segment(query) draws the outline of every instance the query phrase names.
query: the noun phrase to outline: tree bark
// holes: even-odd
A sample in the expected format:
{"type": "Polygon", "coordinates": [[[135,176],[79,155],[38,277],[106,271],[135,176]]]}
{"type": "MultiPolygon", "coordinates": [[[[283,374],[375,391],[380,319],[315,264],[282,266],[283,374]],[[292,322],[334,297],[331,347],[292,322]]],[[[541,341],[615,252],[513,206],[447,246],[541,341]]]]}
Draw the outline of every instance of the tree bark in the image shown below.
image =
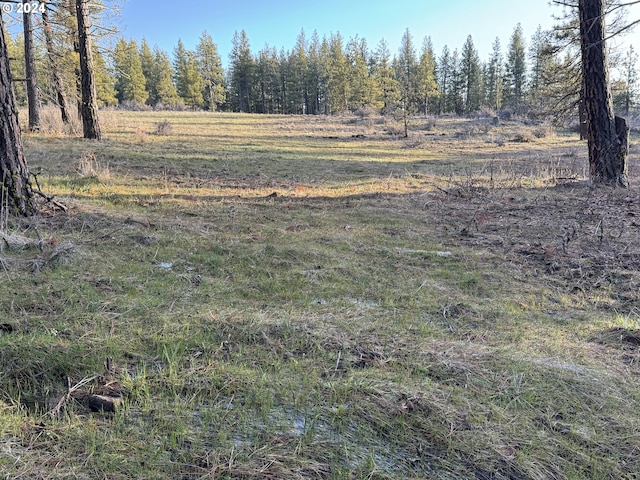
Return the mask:
{"type": "MultiPolygon", "coordinates": [[[[28,132],[40,131],[40,107],[41,101],[38,87],[33,36],[33,26],[31,20],[31,13],[27,13],[25,8],[23,12],[24,46],[27,99],[28,105],[28,132]]],[[[23,4],[28,3],[28,0],[23,0],[23,4]]]]}
{"type": "Polygon", "coordinates": [[[617,120],[613,112],[612,97],[609,82],[609,73],[605,40],[605,0],[579,0],[580,33],[581,37],[582,63],[584,83],[584,104],[588,130],[587,135],[589,156],[590,180],[595,184],[606,184],[624,187],[628,186],[626,171],[626,159],[628,151],[628,130],[625,119],[617,120]]]}
{"type": "Polygon", "coordinates": [[[18,113],[12,84],[8,53],[6,44],[3,20],[0,13],[0,176],[1,184],[0,197],[1,201],[0,210],[7,208],[15,212],[26,216],[34,213],[35,207],[28,169],[24,156],[22,140],[18,122],[18,113]]]}
{"type": "Polygon", "coordinates": [[[64,93],[62,80],[57,65],[57,61],[53,39],[53,34],[46,4],[45,8],[42,12],[42,16],[43,30],[45,38],[45,42],[50,66],[51,77],[56,91],[58,105],[60,109],[62,121],[67,126],[70,122],[70,115],[64,93]]]}
{"type": "Polygon", "coordinates": [[[102,135],[98,117],[98,110],[93,61],[91,47],[91,39],[89,31],[90,27],[87,9],[86,0],[76,0],[76,12],[78,28],[81,80],[81,110],[83,125],[84,138],[91,139],[101,140],[102,135]]]}

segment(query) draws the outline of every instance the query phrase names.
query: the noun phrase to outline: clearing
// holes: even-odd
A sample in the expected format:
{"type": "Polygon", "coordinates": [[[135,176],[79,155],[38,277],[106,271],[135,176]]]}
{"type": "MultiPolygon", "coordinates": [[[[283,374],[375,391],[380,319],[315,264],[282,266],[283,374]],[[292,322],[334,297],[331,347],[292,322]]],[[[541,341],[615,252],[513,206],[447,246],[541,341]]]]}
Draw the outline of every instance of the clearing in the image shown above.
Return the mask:
{"type": "Polygon", "coordinates": [[[68,208],[65,212],[48,203],[33,219],[4,218],[0,230],[0,476],[9,479],[166,479],[237,478],[632,479],[640,469],[640,274],[638,146],[630,149],[630,189],[590,188],[586,182],[586,145],[573,134],[515,120],[493,125],[490,118],[412,119],[409,138],[402,138],[400,122],[380,117],[311,117],[118,111],[102,113],[107,141],[96,143],[55,135],[26,135],[26,155],[42,189],[68,208]]]}

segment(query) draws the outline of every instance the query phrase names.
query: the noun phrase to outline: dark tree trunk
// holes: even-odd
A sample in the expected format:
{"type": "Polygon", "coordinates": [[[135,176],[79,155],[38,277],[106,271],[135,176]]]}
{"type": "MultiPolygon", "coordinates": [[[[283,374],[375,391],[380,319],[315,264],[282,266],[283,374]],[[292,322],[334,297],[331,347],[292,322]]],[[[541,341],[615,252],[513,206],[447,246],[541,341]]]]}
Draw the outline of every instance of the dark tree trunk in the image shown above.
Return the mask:
{"type": "MultiPolygon", "coordinates": [[[[28,104],[28,132],[40,131],[40,95],[38,87],[33,36],[33,26],[31,20],[31,13],[27,13],[25,9],[23,13],[24,47],[27,98],[28,104]]],[[[28,3],[28,0],[23,0],[23,4],[28,3]]]]}
{"type": "Polygon", "coordinates": [[[60,110],[63,123],[67,126],[70,122],[70,116],[63,89],[62,82],[58,68],[57,61],[53,39],[53,33],[48,14],[47,7],[42,12],[42,20],[46,46],[49,62],[51,76],[56,92],[57,100],[60,110]]]}
{"type": "Polygon", "coordinates": [[[585,92],[584,77],[583,79],[580,94],[579,105],[578,103],[579,126],[579,130],[580,140],[586,140],[588,137],[588,127],[586,114],[585,101],[585,92]]]}
{"type": "Polygon", "coordinates": [[[605,41],[605,0],[579,0],[579,9],[583,75],[584,81],[584,103],[588,130],[587,135],[589,156],[590,178],[594,184],[606,184],[627,187],[626,160],[628,149],[628,129],[625,119],[614,117],[612,98],[609,83],[609,74],[605,41]]]}
{"type": "MultiPolygon", "coordinates": [[[[76,0],[68,0],[66,7],[68,10],[71,18],[76,20],[69,22],[69,33],[74,40],[73,45],[74,52],[80,55],[79,39],[79,35],[77,23],[76,0]]],[[[81,75],[80,66],[79,62],[75,66],[74,70],[75,86],[75,98],[78,118],[82,119],[82,98],[81,75]]]]}
{"type": "Polygon", "coordinates": [[[18,116],[15,98],[11,81],[11,74],[2,17],[0,13],[0,180],[1,184],[0,197],[2,203],[0,210],[8,207],[13,211],[25,216],[33,214],[35,209],[33,194],[31,187],[28,168],[24,157],[22,140],[18,122],[18,116]]]}
{"type": "Polygon", "coordinates": [[[81,104],[84,138],[100,140],[102,136],[98,116],[98,111],[93,62],[91,47],[90,28],[87,10],[86,0],[76,0],[76,11],[78,26],[81,82],[81,104]]]}

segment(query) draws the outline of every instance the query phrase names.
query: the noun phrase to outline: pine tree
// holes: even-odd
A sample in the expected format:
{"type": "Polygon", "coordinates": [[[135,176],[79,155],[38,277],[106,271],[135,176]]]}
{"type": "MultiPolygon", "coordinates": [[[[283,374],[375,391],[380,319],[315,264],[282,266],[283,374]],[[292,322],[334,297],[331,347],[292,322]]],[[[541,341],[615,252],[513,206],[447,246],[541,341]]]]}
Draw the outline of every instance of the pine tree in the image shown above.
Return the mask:
{"type": "Polygon", "coordinates": [[[547,85],[546,80],[550,71],[554,66],[554,58],[553,49],[550,39],[550,32],[546,32],[539,26],[532,37],[529,50],[530,70],[528,95],[531,101],[533,108],[541,112],[545,110],[548,99],[547,85]]]}
{"type": "Polygon", "coordinates": [[[276,49],[266,45],[258,54],[257,67],[257,76],[260,93],[260,99],[261,113],[283,113],[282,105],[278,55],[276,49]]]}
{"type": "Polygon", "coordinates": [[[168,54],[156,46],[153,51],[154,55],[154,66],[152,76],[153,81],[151,86],[152,104],[157,107],[175,107],[178,103],[180,99],[178,95],[176,87],[173,81],[173,71],[170,58],[168,54]]]}
{"type": "Polygon", "coordinates": [[[349,71],[348,75],[349,81],[349,108],[352,112],[361,107],[368,106],[375,106],[375,84],[370,74],[368,67],[368,51],[366,41],[355,36],[347,43],[346,50],[346,54],[349,67],[349,71]]]}
{"type": "Polygon", "coordinates": [[[115,86],[115,81],[113,77],[109,72],[105,59],[98,49],[94,49],[94,53],[93,57],[94,61],[94,66],[97,100],[99,106],[110,106],[119,104],[116,95],[115,86]]]}
{"type": "Polygon", "coordinates": [[[202,79],[197,67],[195,53],[186,49],[180,38],[177,45],[174,50],[173,69],[174,81],[178,95],[186,105],[195,108],[202,106],[203,100],[201,91],[202,87],[202,79]]]}
{"type": "Polygon", "coordinates": [[[321,70],[321,43],[317,31],[314,31],[308,46],[307,59],[308,57],[308,64],[306,80],[308,91],[308,97],[310,110],[309,113],[316,114],[320,113],[320,103],[322,89],[321,86],[321,78],[320,74],[321,70]]]}
{"type": "Polygon", "coordinates": [[[142,38],[139,51],[139,54],[142,71],[145,78],[145,89],[148,94],[147,103],[154,106],[154,98],[157,94],[154,90],[154,80],[155,58],[145,38],[142,38]]]}
{"type": "Polygon", "coordinates": [[[0,106],[0,152],[0,189],[3,193],[2,198],[4,204],[8,205],[11,210],[22,215],[31,215],[36,211],[33,192],[31,187],[29,170],[24,155],[21,133],[18,123],[18,111],[12,86],[12,75],[9,60],[9,55],[6,47],[4,21],[0,12],[0,106]]]}
{"type": "Polygon", "coordinates": [[[504,102],[517,110],[522,104],[524,99],[526,84],[526,53],[522,27],[519,23],[514,30],[510,41],[505,68],[504,85],[504,102]]]}
{"type": "Polygon", "coordinates": [[[636,103],[635,100],[637,93],[639,80],[637,66],[638,60],[638,56],[632,44],[630,45],[623,58],[621,64],[622,70],[621,68],[623,87],[621,93],[618,97],[618,106],[625,116],[629,115],[632,106],[636,103]]]}
{"type": "Polygon", "coordinates": [[[595,184],[605,184],[622,187],[628,187],[627,164],[629,128],[625,119],[614,115],[609,79],[608,53],[606,46],[606,30],[605,23],[607,0],[579,0],[578,7],[580,30],[585,109],[586,113],[590,179],[595,184]]]}
{"type": "Polygon", "coordinates": [[[451,53],[450,64],[450,87],[447,99],[448,111],[461,115],[464,113],[464,97],[466,81],[462,73],[461,57],[457,48],[451,53]]]}
{"type": "MultiPolygon", "coordinates": [[[[17,34],[14,39],[8,32],[4,32],[6,36],[5,40],[12,73],[14,78],[25,78],[26,75],[24,65],[25,67],[24,54],[24,38],[22,34],[17,34]]],[[[26,90],[23,82],[14,82],[13,85],[17,105],[25,105],[27,101],[26,90]]]]}
{"type": "Polygon", "coordinates": [[[492,45],[492,52],[487,65],[485,76],[485,96],[487,105],[491,108],[498,110],[502,107],[502,94],[504,70],[500,39],[496,37],[492,45]]]}
{"type": "Polygon", "coordinates": [[[92,46],[91,25],[87,0],[76,0],[75,3],[78,37],[78,46],[80,77],[80,115],[83,125],[83,135],[85,139],[102,140],[102,135],[101,128],[99,120],[92,46]]]}
{"type": "Polygon", "coordinates": [[[462,87],[464,99],[464,113],[470,113],[478,110],[482,102],[482,83],[481,68],[478,54],[473,42],[471,35],[469,35],[463,47],[461,55],[461,79],[463,83],[462,87]]]}
{"type": "Polygon", "coordinates": [[[448,45],[444,45],[437,64],[437,74],[440,93],[439,114],[446,113],[451,111],[449,100],[451,96],[453,71],[451,55],[448,45]]]}
{"type": "Polygon", "coordinates": [[[307,71],[308,66],[307,51],[307,42],[304,30],[302,30],[298,36],[294,47],[288,57],[289,70],[288,81],[289,87],[288,89],[290,93],[289,98],[291,102],[290,107],[291,113],[300,113],[304,114],[309,112],[308,104],[307,71]]]}
{"type": "Polygon", "coordinates": [[[232,40],[232,49],[230,53],[230,77],[231,95],[233,107],[241,112],[252,112],[253,88],[253,79],[255,71],[255,60],[251,53],[250,44],[246,33],[243,29],[240,33],[236,31],[232,40]]]}
{"type": "Polygon", "coordinates": [[[431,37],[425,37],[423,44],[417,71],[417,92],[422,104],[422,110],[426,116],[429,113],[432,103],[437,105],[438,91],[438,87],[436,79],[436,64],[431,37]]]}
{"type": "Polygon", "coordinates": [[[196,47],[196,56],[198,68],[202,81],[202,95],[205,109],[211,111],[217,110],[225,101],[224,75],[221,60],[216,45],[213,41],[212,37],[206,31],[201,34],[198,45],[196,47]]]}
{"type": "Polygon", "coordinates": [[[178,44],[174,51],[174,76],[176,88],[179,97],[184,101],[185,105],[195,109],[203,106],[202,90],[203,86],[202,78],[198,69],[195,52],[187,50],[184,46],[183,42],[179,39],[178,44]]]}
{"type": "Polygon", "coordinates": [[[348,110],[349,89],[348,68],[348,62],[343,47],[343,39],[340,33],[330,35],[328,46],[327,90],[327,99],[328,109],[330,113],[336,113],[343,112],[348,110]]]}
{"type": "Polygon", "coordinates": [[[178,84],[183,86],[182,95],[180,90],[178,90],[178,94],[185,100],[185,104],[193,108],[202,108],[204,101],[202,93],[203,91],[203,82],[202,77],[198,68],[196,53],[190,50],[188,53],[187,65],[187,69],[184,73],[184,80],[178,84]]]}
{"type": "Polygon", "coordinates": [[[54,39],[53,30],[47,6],[41,13],[42,19],[42,25],[49,64],[49,68],[51,76],[52,87],[54,91],[51,97],[56,99],[59,108],[61,113],[61,119],[66,126],[70,123],[70,113],[67,102],[62,77],[59,66],[59,54],[54,43],[54,39]]]}
{"type": "Polygon", "coordinates": [[[387,113],[393,110],[398,105],[399,99],[399,91],[400,87],[395,77],[395,71],[393,68],[391,54],[387,43],[383,38],[379,43],[375,55],[375,65],[373,74],[378,87],[380,98],[382,113],[387,113]]]}
{"type": "Polygon", "coordinates": [[[327,115],[330,113],[330,88],[329,84],[330,78],[331,60],[329,40],[324,35],[319,50],[319,87],[320,91],[319,95],[320,99],[320,108],[322,112],[327,115]]]}
{"type": "Polygon", "coordinates": [[[38,77],[36,67],[36,48],[34,42],[33,25],[30,13],[25,10],[23,14],[24,48],[26,82],[28,103],[28,131],[39,131],[40,127],[41,94],[38,84],[38,77]]]}
{"type": "Polygon", "coordinates": [[[121,38],[116,42],[113,61],[116,74],[116,82],[115,84],[116,96],[120,103],[129,102],[133,102],[139,104],[144,104],[149,96],[146,87],[146,79],[143,72],[141,59],[137,44],[134,39],[128,42],[121,38]]]}
{"type": "Polygon", "coordinates": [[[416,85],[418,65],[415,48],[413,42],[413,38],[408,28],[407,28],[402,38],[396,62],[396,77],[400,84],[401,100],[407,114],[418,112],[418,100],[416,90],[416,85]]]}

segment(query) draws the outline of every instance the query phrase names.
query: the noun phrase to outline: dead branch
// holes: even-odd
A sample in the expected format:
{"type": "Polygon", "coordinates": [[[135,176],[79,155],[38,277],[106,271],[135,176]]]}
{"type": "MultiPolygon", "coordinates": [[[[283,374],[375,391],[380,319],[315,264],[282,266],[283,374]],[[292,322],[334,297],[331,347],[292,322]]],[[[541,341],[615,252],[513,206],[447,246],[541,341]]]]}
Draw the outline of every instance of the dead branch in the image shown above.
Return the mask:
{"type": "Polygon", "coordinates": [[[21,235],[15,233],[9,234],[0,231],[0,251],[5,247],[11,250],[22,249],[35,248],[39,248],[40,242],[21,235]]]}
{"type": "Polygon", "coordinates": [[[75,248],[74,244],[69,243],[69,244],[62,245],[56,248],[44,258],[37,259],[31,262],[31,268],[34,273],[38,273],[48,265],[49,265],[69,252],[75,248]]]}
{"type": "Polygon", "coordinates": [[[59,414],[61,410],[68,402],[72,398],[73,394],[79,390],[84,386],[97,378],[97,375],[94,375],[90,377],[85,377],[76,384],[72,386],[70,377],[67,377],[67,391],[65,395],[61,398],[53,409],[48,412],[48,416],[54,416],[59,414]]]}

